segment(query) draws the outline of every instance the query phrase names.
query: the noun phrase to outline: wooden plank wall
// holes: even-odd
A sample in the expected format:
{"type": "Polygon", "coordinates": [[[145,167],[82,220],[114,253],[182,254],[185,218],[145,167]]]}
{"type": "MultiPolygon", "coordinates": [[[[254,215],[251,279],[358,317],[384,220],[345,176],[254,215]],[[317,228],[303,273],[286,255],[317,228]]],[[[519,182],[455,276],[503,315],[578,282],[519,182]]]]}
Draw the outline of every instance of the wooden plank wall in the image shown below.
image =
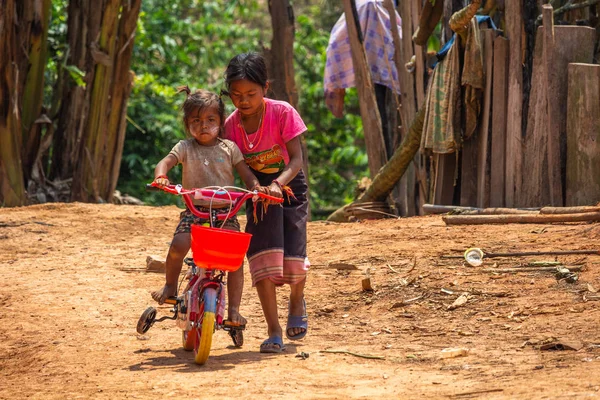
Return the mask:
{"type": "Polygon", "coordinates": [[[566,206],[594,205],[600,201],[600,65],[572,63],[568,67],[567,134],[566,195],[566,206]]]}
{"type": "MultiPolygon", "coordinates": [[[[544,27],[539,27],[536,36],[536,44],[534,52],[533,74],[526,135],[524,139],[523,168],[526,172],[522,176],[520,206],[533,207],[548,205],[552,203],[549,189],[550,178],[548,174],[548,154],[546,150],[548,146],[547,109],[547,85],[543,71],[544,67],[543,58],[543,33],[544,27]]],[[[559,162],[561,171],[565,172],[566,164],[566,132],[568,73],[568,64],[576,62],[581,63],[592,63],[596,31],[592,28],[580,26],[555,26],[556,41],[553,61],[556,73],[556,83],[552,95],[557,102],[557,114],[553,120],[558,127],[561,152],[559,162]],[[577,46],[572,45],[577,42],[577,46]]],[[[564,182],[564,174],[560,181],[564,182]]]]}

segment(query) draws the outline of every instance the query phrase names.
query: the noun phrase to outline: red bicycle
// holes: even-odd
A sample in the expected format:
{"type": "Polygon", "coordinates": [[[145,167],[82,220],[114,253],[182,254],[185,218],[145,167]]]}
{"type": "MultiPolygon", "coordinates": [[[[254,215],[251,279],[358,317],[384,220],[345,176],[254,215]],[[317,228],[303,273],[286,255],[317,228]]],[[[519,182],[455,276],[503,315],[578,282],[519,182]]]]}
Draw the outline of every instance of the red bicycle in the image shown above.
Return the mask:
{"type": "Polygon", "coordinates": [[[147,185],[148,190],[163,190],[168,193],[182,196],[187,207],[194,215],[210,221],[211,226],[191,225],[191,247],[193,258],[187,258],[183,261],[191,268],[178,285],[181,289],[183,280],[187,280],[185,287],[177,297],[170,297],[164,302],[173,305],[172,316],[166,316],[156,319],[157,311],[154,307],[150,307],[143,312],[137,324],[137,332],[144,335],[155,322],[160,322],[168,319],[175,320],[182,331],[182,342],[184,350],[193,351],[195,362],[201,365],[205,364],[209,356],[214,331],[220,329],[228,331],[236,346],[242,346],[244,325],[234,326],[224,319],[225,303],[225,273],[239,269],[242,263],[250,242],[251,234],[215,228],[220,220],[223,225],[226,220],[237,213],[246,200],[251,198],[255,201],[264,200],[280,203],[284,200],[258,192],[235,187],[210,187],[198,189],[183,189],[181,185],[170,185],[160,188],[154,184],[147,185]],[[209,201],[211,205],[209,213],[200,211],[193,205],[192,194],[196,199],[201,198],[209,201]],[[212,209],[213,202],[227,202],[227,212],[223,212],[223,208],[212,209]]]}

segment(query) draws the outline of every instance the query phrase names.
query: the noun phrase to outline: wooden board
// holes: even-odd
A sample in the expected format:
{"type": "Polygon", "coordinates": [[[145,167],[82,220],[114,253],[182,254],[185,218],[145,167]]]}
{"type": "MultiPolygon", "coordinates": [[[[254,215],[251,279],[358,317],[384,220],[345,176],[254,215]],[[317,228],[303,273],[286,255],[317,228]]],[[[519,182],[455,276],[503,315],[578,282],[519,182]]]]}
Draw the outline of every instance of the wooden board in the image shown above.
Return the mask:
{"type": "MultiPolygon", "coordinates": [[[[521,206],[532,207],[543,206],[551,204],[549,185],[547,148],[548,142],[546,90],[547,86],[543,71],[543,27],[539,27],[536,36],[536,46],[534,52],[532,80],[526,135],[524,139],[523,168],[524,173],[522,177],[521,190],[521,206]]],[[[566,132],[568,64],[572,62],[591,63],[593,59],[593,55],[595,39],[595,30],[589,27],[577,26],[555,26],[555,41],[554,61],[557,79],[553,95],[558,102],[558,115],[553,119],[559,127],[561,152],[560,163],[562,172],[566,167],[566,132]],[[579,44],[574,47],[573,43],[579,44]]]]}
{"type": "Polygon", "coordinates": [[[435,170],[435,179],[434,198],[432,202],[435,204],[444,205],[452,205],[454,197],[454,189],[455,175],[457,166],[455,153],[449,154],[434,154],[435,170]]]}
{"type": "Polygon", "coordinates": [[[502,37],[497,37],[494,41],[493,72],[493,88],[491,150],[490,193],[490,207],[503,207],[505,204],[505,162],[506,140],[507,114],[508,74],[508,56],[509,44],[507,39],[502,37]]]}
{"type": "Polygon", "coordinates": [[[481,31],[482,46],[483,66],[485,74],[485,82],[482,107],[480,119],[480,127],[478,140],[477,179],[477,206],[483,208],[489,206],[490,198],[490,170],[491,164],[490,149],[491,103],[493,72],[493,54],[494,32],[490,29],[485,29],[481,31]]]}
{"type": "Polygon", "coordinates": [[[508,92],[508,98],[507,115],[511,116],[507,119],[506,146],[505,205],[509,207],[520,205],[518,191],[520,187],[522,156],[522,129],[523,107],[523,68],[522,53],[523,45],[522,41],[523,21],[522,0],[512,0],[505,3],[506,34],[510,41],[509,51],[508,92]]]}
{"type": "Polygon", "coordinates": [[[600,201],[600,65],[584,64],[573,63],[568,65],[567,135],[566,190],[566,205],[571,206],[594,205],[600,201]]]}

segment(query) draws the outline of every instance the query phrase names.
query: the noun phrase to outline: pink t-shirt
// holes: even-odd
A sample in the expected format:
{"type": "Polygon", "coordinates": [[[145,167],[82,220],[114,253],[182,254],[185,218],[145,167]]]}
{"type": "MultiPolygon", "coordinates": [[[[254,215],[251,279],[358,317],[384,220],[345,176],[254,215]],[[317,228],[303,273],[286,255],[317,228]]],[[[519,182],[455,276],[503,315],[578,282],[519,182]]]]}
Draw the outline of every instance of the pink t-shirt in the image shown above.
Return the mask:
{"type": "Polygon", "coordinates": [[[297,111],[287,102],[264,98],[265,104],[265,117],[261,127],[254,133],[246,135],[241,124],[240,114],[237,109],[228,117],[225,123],[225,134],[228,139],[236,143],[241,150],[247,164],[253,169],[260,172],[270,174],[282,171],[289,162],[289,156],[286,146],[287,142],[306,131],[306,126],[297,111]]]}

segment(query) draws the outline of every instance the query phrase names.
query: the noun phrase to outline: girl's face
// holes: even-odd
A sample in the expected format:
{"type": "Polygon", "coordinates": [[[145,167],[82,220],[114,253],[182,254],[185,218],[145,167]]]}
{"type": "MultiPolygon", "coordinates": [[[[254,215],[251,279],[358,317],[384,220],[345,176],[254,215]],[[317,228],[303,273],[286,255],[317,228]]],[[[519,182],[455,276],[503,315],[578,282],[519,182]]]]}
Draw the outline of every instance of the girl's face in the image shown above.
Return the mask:
{"type": "Polygon", "coordinates": [[[217,109],[213,107],[206,107],[202,110],[192,114],[187,120],[187,126],[190,133],[201,145],[210,146],[217,144],[217,138],[219,134],[221,125],[221,120],[217,109]]]}
{"type": "Polygon", "coordinates": [[[230,96],[234,105],[243,116],[249,116],[258,113],[261,109],[263,103],[263,99],[266,94],[268,84],[264,87],[258,84],[245,79],[242,79],[231,82],[229,89],[230,96]]]}

